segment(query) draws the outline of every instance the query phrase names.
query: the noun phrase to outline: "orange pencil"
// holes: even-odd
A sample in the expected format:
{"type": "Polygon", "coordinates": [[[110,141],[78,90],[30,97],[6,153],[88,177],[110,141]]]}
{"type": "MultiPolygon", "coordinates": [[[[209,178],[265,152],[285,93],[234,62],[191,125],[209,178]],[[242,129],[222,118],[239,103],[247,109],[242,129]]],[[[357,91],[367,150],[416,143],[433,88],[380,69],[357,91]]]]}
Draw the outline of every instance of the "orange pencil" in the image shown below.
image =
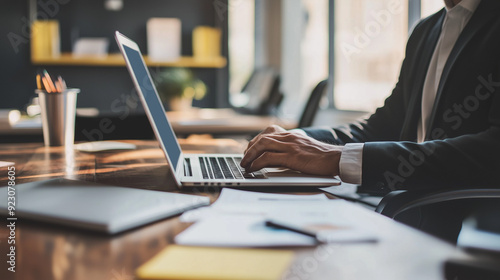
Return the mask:
{"type": "Polygon", "coordinates": [[[51,93],[52,92],[46,78],[44,77],[42,77],[42,81],[45,89],[48,93],[51,93]]]}
{"type": "Polygon", "coordinates": [[[52,80],[50,76],[46,70],[43,70],[43,72],[44,74],[51,91],[52,92],[56,92],[56,89],[53,82],[52,81],[52,80]]]}
{"type": "Polygon", "coordinates": [[[40,74],[38,74],[37,73],[36,78],[37,89],[41,90],[42,89],[41,80],[40,74]]]}

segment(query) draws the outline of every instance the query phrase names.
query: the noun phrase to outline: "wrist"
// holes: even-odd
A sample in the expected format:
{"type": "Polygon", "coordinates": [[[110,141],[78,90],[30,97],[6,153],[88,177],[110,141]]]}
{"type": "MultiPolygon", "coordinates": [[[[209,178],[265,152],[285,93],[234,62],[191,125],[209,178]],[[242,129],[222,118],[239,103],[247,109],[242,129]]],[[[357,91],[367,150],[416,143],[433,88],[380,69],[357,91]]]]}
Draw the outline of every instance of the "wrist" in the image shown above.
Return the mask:
{"type": "Polygon", "coordinates": [[[332,146],[334,147],[330,153],[330,157],[329,157],[332,161],[331,166],[333,166],[332,174],[333,176],[337,176],[340,175],[340,160],[342,155],[343,149],[344,151],[344,146],[332,146]]]}

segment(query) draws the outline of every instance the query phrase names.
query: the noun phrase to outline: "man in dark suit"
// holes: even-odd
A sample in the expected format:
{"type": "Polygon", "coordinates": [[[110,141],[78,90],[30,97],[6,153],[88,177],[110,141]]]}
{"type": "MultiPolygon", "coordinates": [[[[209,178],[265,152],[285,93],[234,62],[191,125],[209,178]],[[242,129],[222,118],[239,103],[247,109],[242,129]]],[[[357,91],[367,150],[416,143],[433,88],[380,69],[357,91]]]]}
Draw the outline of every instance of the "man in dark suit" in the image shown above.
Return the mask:
{"type": "Polygon", "coordinates": [[[340,128],[330,129],[308,128],[301,131],[287,131],[277,126],[269,127],[249,143],[242,164],[249,172],[271,166],[281,166],[316,175],[339,175],[344,182],[359,184],[372,188],[403,189],[498,186],[500,179],[500,0],[445,0],[446,8],[419,22],[409,38],[398,82],[383,106],[366,120],[340,128]]]}

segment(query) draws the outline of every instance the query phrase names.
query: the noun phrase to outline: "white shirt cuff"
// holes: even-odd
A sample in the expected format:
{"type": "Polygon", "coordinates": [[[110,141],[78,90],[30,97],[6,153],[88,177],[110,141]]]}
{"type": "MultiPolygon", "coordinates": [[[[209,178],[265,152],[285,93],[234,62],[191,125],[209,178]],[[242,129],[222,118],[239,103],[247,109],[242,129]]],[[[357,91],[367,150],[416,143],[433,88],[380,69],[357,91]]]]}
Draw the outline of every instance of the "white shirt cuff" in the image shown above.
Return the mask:
{"type": "Polygon", "coordinates": [[[364,143],[349,143],[344,146],[340,160],[339,165],[340,177],[343,182],[354,184],[362,184],[362,159],[364,143]]]}
{"type": "Polygon", "coordinates": [[[295,128],[297,129],[293,129],[289,130],[289,132],[296,133],[306,136],[307,136],[307,133],[303,130],[299,128],[295,128]]]}

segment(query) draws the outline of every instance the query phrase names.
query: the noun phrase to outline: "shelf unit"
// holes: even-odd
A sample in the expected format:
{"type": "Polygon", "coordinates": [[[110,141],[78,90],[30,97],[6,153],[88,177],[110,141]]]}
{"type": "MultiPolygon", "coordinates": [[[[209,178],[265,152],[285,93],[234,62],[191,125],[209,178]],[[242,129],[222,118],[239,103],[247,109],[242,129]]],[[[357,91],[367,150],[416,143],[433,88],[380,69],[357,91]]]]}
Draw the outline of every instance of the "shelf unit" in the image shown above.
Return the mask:
{"type": "MultiPolygon", "coordinates": [[[[119,98],[130,90],[130,83],[123,83],[123,79],[128,78],[122,70],[126,65],[121,55],[115,48],[103,58],[90,56],[82,57],[73,57],[70,44],[66,44],[74,26],[78,27],[79,33],[89,36],[104,36],[113,41],[111,35],[117,29],[113,26],[124,26],[120,30],[132,38],[140,38],[139,43],[145,44],[145,30],[138,26],[143,26],[152,15],[156,17],[173,17],[180,18],[184,27],[211,26],[220,28],[222,32],[221,41],[221,46],[228,45],[227,16],[221,17],[213,7],[212,2],[203,0],[185,1],[166,1],[156,0],[152,6],[146,9],[141,1],[129,1],[122,12],[111,13],[103,10],[101,1],[91,1],[84,5],[76,1],[70,1],[66,4],[60,4],[61,11],[50,17],[53,20],[58,20],[60,24],[61,55],[52,56],[50,52],[28,57],[30,68],[34,69],[47,67],[52,71],[63,73],[66,79],[71,80],[72,85],[77,85],[85,91],[85,102],[104,110],[109,110],[110,106],[109,102],[113,98],[119,98]],[[100,95],[103,89],[100,83],[118,85],[113,87],[105,87],[107,99],[103,99],[100,95]],[[86,14],[92,17],[92,24],[88,26],[86,14]],[[134,16],[130,17],[129,13],[135,9],[134,16]]],[[[176,61],[152,61],[147,54],[143,56],[148,67],[155,68],[181,67],[191,69],[196,76],[204,81],[212,94],[195,104],[200,107],[228,107],[229,77],[227,48],[221,47],[220,56],[206,59],[193,56],[188,46],[192,44],[191,40],[186,40],[181,51],[182,56],[176,61]]],[[[36,0],[28,0],[28,19],[43,19],[42,13],[47,12],[38,5],[36,0]]],[[[25,78],[24,91],[31,92],[32,78],[25,78]]],[[[184,38],[188,38],[190,32],[186,29],[183,33],[184,38]]],[[[227,5],[227,0],[218,0],[222,4],[227,5]]]]}
{"type": "MultiPolygon", "coordinates": [[[[72,66],[100,66],[104,67],[125,66],[125,62],[122,55],[118,53],[109,54],[103,57],[83,56],[76,57],[69,53],[64,53],[57,57],[48,57],[32,58],[32,63],[35,65],[49,65],[72,66]]],[[[226,66],[227,62],[226,58],[222,57],[208,58],[197,58],[190,56],[183,56],[177,61],[153,61],[147,56],[143,56],[147,66],[172,67],[203,68],[222,68],[226,66]]]]}

